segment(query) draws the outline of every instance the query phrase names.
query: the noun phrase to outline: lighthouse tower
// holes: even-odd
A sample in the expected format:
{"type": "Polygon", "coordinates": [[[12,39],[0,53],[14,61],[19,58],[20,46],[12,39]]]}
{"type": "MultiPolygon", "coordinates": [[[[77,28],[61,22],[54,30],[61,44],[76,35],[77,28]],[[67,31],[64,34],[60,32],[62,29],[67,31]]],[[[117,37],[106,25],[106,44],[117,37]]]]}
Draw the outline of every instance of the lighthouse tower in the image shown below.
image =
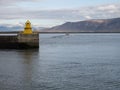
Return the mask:
{"type": "Polygon", "coordinates": [[[32,30],[31,24],[29,20],[27,20],[25,24],[25,28],[24,29],[23,34],[32,34],[33,33],[32,30]]]}
{"type": "Polygon", "coordinates": [[[23,47],[21,48],[39,48],[39,33],[34,31],[33,33],[32,29],[31,24],[29,20],[27,20],[25,24],[24,31],[20,32],[18,35],[18,42],[20,45],[21,46],[23,47]]]}

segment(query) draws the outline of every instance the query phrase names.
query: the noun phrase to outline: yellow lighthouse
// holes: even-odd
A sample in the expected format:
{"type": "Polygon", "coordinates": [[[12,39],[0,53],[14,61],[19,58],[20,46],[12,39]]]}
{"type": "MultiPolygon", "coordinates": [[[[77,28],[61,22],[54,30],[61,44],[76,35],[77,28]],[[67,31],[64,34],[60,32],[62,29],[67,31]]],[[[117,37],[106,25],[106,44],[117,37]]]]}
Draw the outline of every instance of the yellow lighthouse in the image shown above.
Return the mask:
{"type": "Polygon", "coordinates": [[[34,31],[33,33],[32,29],[31,24],[29,20],[27,20],[25,24],[24,31],[20,31],[22,32],[18,33],[17,38],[18,42],[17,40],[18,43],[18,47],[23,48],[39,48],[39,33],[34,31]]]}
{"type": "Polygon", "coordinates": [[[25,28],[24,29],[23,34],[32,34],[33,33],[32,30],[31,24],[29,20],[27,20],[25,24],[25,28]]]}

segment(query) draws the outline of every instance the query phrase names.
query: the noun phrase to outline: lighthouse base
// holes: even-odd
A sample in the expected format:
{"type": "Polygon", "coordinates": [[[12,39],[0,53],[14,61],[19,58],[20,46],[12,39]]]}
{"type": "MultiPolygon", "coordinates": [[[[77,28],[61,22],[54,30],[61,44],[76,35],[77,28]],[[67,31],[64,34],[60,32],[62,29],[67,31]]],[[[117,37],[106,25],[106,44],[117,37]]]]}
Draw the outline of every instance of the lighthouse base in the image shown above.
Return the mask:
{"type": "Polygon", "coordinates": [[[10,36],[12,35],[8,36],[10,35],[4,36],[0,36],[0,49],[28,49],[35,48],[39,48],[39,34],[38,33],[28,34],[29,35],[19,33],[18,35],[10,36]]]}

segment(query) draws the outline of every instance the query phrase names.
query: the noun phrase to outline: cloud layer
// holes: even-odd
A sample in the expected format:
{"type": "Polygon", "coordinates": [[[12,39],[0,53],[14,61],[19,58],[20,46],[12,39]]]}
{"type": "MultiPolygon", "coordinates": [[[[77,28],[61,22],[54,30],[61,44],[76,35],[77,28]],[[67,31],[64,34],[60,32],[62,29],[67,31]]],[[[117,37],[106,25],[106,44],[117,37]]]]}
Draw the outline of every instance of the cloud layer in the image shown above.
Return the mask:
{"type": "Polygon", "coordinates": [[[109,4],[111,5],[106,5],[93,7],[89,7],[74,9],[69,9],[63,10],[65,9],[57,10],[38,10],[40,9],[36,10],[27,10],[22,8],[16,7],[0,8],[0,19],[12,19],[25,18],[30,17],[28,18],[43,19],[57,19],[72,20],[90,19],[91,18],[106,18],[119,17],[120,15],[120,5],[118,4],[109,4]]]}
{"type": "MultiPolygon", "coordinates": [[[[40,20],[38,19],[43,20],[51,20],[68,21],[77,21],[89,19],[98,19],[109,18],[113,18],[120,17],[120,4],[112,4],[96,6],[90,7],[86,7],[74,9],[75,8],[71,9],[67,9],[51,10],[42,10],[38,8],[39,9],[26,8],[20,7],[16,5],[16,3],[20,3],[24,1],[25,0],[0,0],[0,20],[9,20],[26,19],[33,19],[40,20]],[[5,5],[7,6],[4,6],[5,5]]],[[[42,1],[40,0],[30,0],[33,1],[33,2],[36,1],[42,1]]],[[[29,0],[26,0],[26,2],[29,1],[29,0]]]]}

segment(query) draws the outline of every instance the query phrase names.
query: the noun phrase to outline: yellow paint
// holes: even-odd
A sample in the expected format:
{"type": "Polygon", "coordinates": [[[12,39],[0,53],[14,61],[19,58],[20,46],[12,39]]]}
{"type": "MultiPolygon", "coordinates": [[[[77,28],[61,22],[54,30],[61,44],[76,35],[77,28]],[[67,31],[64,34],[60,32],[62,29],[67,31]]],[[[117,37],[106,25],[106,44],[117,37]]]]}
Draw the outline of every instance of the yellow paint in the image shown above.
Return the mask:
{"type": "Polygon", "coordinates": [[[31,24],[29,20],[27,20],[25,24],[25,28],[24,29],[23,34],[32,34],[33,33],[32,30],[31,24]]]}

